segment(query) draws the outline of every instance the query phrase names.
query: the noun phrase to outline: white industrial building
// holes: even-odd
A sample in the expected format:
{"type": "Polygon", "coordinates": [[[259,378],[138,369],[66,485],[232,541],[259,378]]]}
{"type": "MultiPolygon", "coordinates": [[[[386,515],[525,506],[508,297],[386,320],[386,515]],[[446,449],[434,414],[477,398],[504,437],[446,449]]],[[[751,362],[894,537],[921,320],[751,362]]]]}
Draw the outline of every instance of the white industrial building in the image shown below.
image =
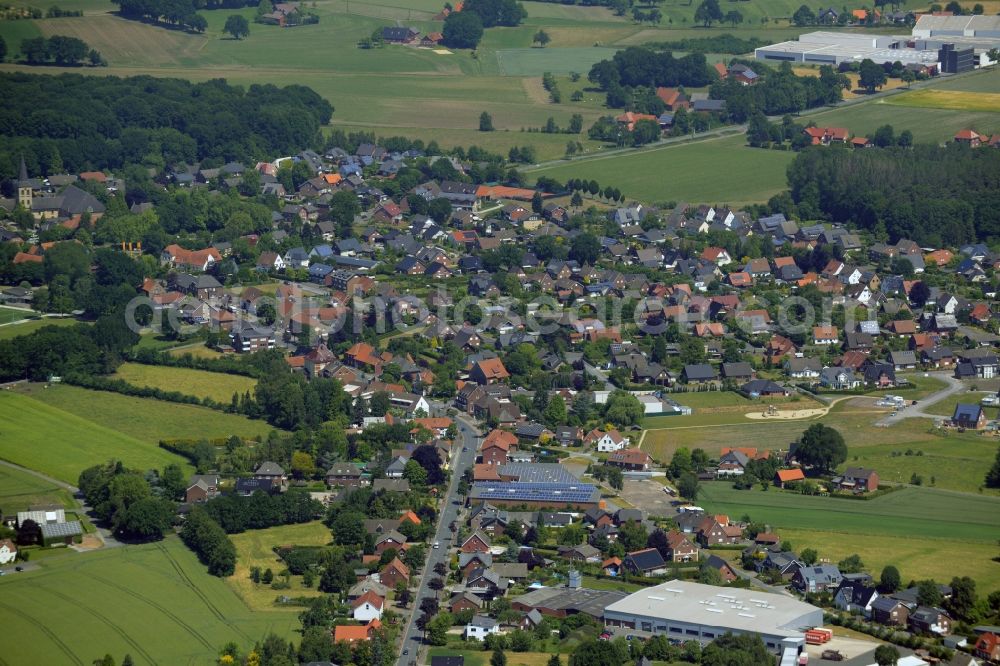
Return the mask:
{"type": "Polygon", "coordinates": [[[805,630],[823,625],[823,613],[821,609],[790,597],[736,588],[725,588],[684,581],[674,580],[663,584],[644,589],[606,607],[604,614],[605,625],[609,627],[623,627],[637,632],[661,635],[682,641],[697,640],[705,644],[728,632],[736,634],[759,634],[768,648],[776,653],[800,650],[805,644],[805,630]]]}
{"type": "Polygon", "coordinates": [[[943,16],[923,15],[918,18],[911,35],[915,38],[948,37],[961,37],[1000,40],[1000,16],[979,15],[975,16],[943,16]]]}
{"type": "Polygon", "coordinates": [[[956,49],[973,48],[977,66],[992,64],[985,55],[992,48],[1000,48],[1000,16],[942,16],[922,15],[918,20],[910,35],[880,35],[868,33],[817,31],[800,35],[797,41],[786,41],[755,49],[755,58],[762,60],[783,61],[806,64],[832,65],[869,59],[879,64],[899,62],[905,65],[935,66],[939,61],[939,51],[945,44],[954,44],[956,49]]]}
{"type": "Polygon", "coordinates": [[[762,60],[788,61],[794,63],[825,65],[839,65],[845,62],[860,62],[866,58],[878,63],[899,61],[905,64],[935,65],[938,61],[937,50],[919,50],[906,47],[910,38],[906,36],[875,35],[818,31],[800,35],[798,41],[787,41],[755,49],[755,58],[762,60]]]}

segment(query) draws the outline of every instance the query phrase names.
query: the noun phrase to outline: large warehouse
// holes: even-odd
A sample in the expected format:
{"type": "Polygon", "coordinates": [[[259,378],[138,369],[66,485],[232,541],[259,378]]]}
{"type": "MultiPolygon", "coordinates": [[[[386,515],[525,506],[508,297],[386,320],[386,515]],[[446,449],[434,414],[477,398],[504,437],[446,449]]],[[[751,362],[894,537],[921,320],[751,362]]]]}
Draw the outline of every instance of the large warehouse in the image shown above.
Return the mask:
{"type": "Polygon", "coordinates": [[[786,596],[735,588],[724,588],[685,581],[674,581],[644,589],[608,606],[605,610],[605,625],[611,627],[626,627],[637,632],[661,634],[679,640],[698,640],[705,644],[728,632],[760,634],[768,648],[777,653],[787,649],[797,650],[805,645],[805,630],[823,625],[822,609],[786,596]]]}
{"type": "Polygon", "coordinates": [[[800,35],[798,41],[787,41],[755,49],[755,58],[762,60],[788,61],[793,63],[837,65],[846,62],[859,62],[866,59],[879,63],[900,61],[905,65],[909,64],[934,65],[939,61],[937,51],[906,48],[908,37],[818,31],[800,35]]]}
{"type": "MultiPolygon", "coordinates": [[[[942,16],[922,15],[918,20],[910,35],[883,35],[864,33],[817,31],[800,35],[797,41],[786,41],[755,49],[755,58],[762,60],[785,61],[793,63],[837,65],[869,59],[880,64],[899,62],[905,65],[932,67],[940,62],[943,56],[940,50],[949,44],[954,44],[953,50],[964,51],[971,49],[969,68],[991,64],[986,54],[991,49],[1000,47],[1000,16],[942,16]]],[[[942,71],[954,71],[943,63],[942,71]]]]}

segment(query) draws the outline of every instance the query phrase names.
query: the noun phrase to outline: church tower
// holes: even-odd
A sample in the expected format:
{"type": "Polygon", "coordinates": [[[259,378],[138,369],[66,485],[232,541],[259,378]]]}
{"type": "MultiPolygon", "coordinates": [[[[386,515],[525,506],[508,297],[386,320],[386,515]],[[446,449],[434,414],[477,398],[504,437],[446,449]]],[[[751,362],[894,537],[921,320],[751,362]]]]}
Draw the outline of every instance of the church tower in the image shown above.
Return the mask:
{"type": "Polygon", "coordinates": [[[26,164],[22,155],[20,163],[20,169],[18,185],[18,202],[20,206],[29,211],[31,211],[33,194],[32,185],[28,178],[26,164]]]}

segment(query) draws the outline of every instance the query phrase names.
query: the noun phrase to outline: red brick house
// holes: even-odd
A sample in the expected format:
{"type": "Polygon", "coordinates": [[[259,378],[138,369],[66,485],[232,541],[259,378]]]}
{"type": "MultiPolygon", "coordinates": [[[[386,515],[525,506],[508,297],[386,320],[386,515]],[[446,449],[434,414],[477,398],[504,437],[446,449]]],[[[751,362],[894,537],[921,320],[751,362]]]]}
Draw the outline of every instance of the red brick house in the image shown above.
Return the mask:
{"type": "Polygon", "coordinates": [[[874,491],[878,489],[879,481],[879,476],[874,470],[865,468],[848,467],[843,474],[831,480],[832,482],[839,490],[857,493],[865,493],[874,491]]]}
{"type": "Polygon", "coordinates": [[[480,360],[474,364],[470,373],[470,379],[481,385],[500,383],[508,379],[510,375],[499,358],[480,360]]]}
{"type": "Polygon", "coordinates": [[[699,526],[697,534],[699,542],[706,547],[722,544],[736,544],[742,540],[742,528],[735,525],[730,525],[728,516],[722,515],[706,516],[699,526]]]}
{"type": "Polygon", "coordinates": [[[690,562],[698,560],[699,550],[698,546],[691,542],[684,533],[676,530],[672,530],[666,533],[667,542],[669,547],[667,555],[667,559],[674,562],[690,562]]]}
{"type": "Polygon", "coordinates": [[[393,588],[400,582],[409,585],[410,571],[408,567],[400,561],[398,557],[387,564],[380,572],[380,582],[388,588],[393,588]]]}
{"type": "Polygon", "coordinates": [[[974,655],[978,658],[993,662],[1000,662],[1000,637],[991,632],[986,632],[980,635],[974,646],[974,655]]]}
{"type": "Polygon", "coordinates": [[[477,531],[468,537],[460,546],[460,551],[464,553],[483,552],[481,553],[489,552],[490,546],[490,539],[484,534],[477,531]]]}
{"type": "Polygon", "coordinates": [[[635,448],[613,452],[608,456],[607,464],[621,468],[627,471],[645,471],[650,469],[652,465],[652,458],[645,451],[635,448]]]}
{"type": "Polygon", "coordinates": [[[449,601],[449,611],[454,614],[467,610],[471,610],[476,613],[482,609],[483,603],[479,597],[467,592],[455,594],[449,601]]]}
{"type": "Polygon", "coordinates": [[[488,443],[484,441],[483,445],[480,451],[483,465],[493,466],[506,465],[509,453],[509,447],[506,442],[494,441],[488,443]]]}

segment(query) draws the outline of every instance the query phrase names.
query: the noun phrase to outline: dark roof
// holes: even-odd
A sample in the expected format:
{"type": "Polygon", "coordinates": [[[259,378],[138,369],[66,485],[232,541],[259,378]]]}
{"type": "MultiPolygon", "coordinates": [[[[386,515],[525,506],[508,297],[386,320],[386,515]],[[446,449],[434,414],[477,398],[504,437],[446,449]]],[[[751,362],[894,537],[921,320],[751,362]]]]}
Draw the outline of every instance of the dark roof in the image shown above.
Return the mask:
{"type": "Polygon", "coordinates": [[[464,666],[464,656],[433,656],[431,659],[431,666],[464,666]]]}
{"type": "Polygon", "coordinates": [[[627,554],[625,560],[626,564],[630,562],[635,569],[642,571],[648,571],[664,567],[666,563],[659,551],[654,548],[650,548],[627,554]]]}
{"type": "Polygon", "coordinates": [[[684,366],[684,374],[688,380],[710,380],[716,378],[716,373],[714,367],[708,364],[695,364],[684,366]]]}
{"type": "Polygon", "coordinates": [[[964,403],[960,403],[956,405],[953,416],[953,420],[958,421],[978,421],[979,418],[983,410],[979,405],[964,403]]]}

